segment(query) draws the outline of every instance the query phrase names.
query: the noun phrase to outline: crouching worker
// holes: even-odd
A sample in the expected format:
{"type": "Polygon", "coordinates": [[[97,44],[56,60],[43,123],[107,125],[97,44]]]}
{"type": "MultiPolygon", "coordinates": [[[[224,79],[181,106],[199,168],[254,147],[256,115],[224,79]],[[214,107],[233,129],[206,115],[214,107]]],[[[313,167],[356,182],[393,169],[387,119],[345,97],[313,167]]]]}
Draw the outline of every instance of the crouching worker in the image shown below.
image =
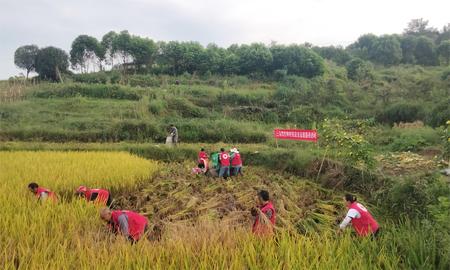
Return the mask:
{"type": "Polygon", "coordinates": [[[368,210],[361,204],[357,202],[357,197],[350,194],[346,194],[344,198],[347,208],[349,209],[346,216],[340,225],[340,230],[339,232],[343,230],[351,223],[357,234],[362,237],[371,235],[375,237],[379,231],[379,226],[376,220],[372,216],[368,210]]]}
{"type": "Polygon", "coordinates": [[[49,199],[54,202],[58,201],[57,200],[56,194],[48,189],[41,187],[36,183],[33,182],[28,185],[28,189],[37,197],[38,201],[43,202],[49,199]]]}
{"type": "Polygon", "coordinates": [[[83,197],[89,202],[93,202],[100,205],[106,206],[110,206],[112,202],[111,196],[108,190],[102,189],[91,189],[87,187],[83,186],[79,186],[76,191],[76,195],[83,197]]]}
{"type": "Polygon", "coordinates": [[[111,210],[108,208],[103,208],[100,212],[101,219],[107,222],[111,230],[116,234],[120,234],[133,243],[134,243],[140,239],[144,236],[148,228],[148,219],[140,214],[131,211],[123,210],[111,210]]]}
{"type": "Polygon", "coordinates": [[[270,197],[269,196],[269,192],[265,190],[260,190],[257,195],[257,200],[258,206],[252,208],[251,213],[254,217],[254,221],[252,231],[256,235],[263,236],[272,235],[274,232],[274,228],[276,219],[276,215],[275,210],[273,204],[269,201],[270,197]]]}

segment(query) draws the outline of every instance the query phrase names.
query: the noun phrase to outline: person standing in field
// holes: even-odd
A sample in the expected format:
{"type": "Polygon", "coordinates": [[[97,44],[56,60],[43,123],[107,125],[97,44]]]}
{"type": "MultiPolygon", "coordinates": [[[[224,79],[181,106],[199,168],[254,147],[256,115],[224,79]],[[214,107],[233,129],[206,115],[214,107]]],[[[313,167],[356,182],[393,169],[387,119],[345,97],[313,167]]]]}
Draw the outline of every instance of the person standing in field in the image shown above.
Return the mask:
{"type": "Polygon", "coordinates": [[[40,187],[37,183],[33,182],[28,185],[28,189],[37,197],[38,201],[43,202],[49,199],[54,202],[58,201],[57,200],[56,194],[48,189],[43,187],[40,187]]]}
{"type": "Polygon", "coordinates": [[[89,202],[93,202],[100,205],[106,206],[110,206],[112,202],[112,199],[110,194],[108,190],[104,189],[91,189],[85,186],[81,186],[77,188],[76,193],[78,196],[83,197],[89,202]]]}
{"type": "Polygon", "coordinates": [[[346,194],[344,198],[345,203],[348,209],[349,209],[346,216],[339,226],[339,232],[343,230],[351,223],[354,229],[358,235],[362,237],[371,235],[375,237],[379,231],[379,226],[377,222],[370,213],[362,204],[357,202],[357,197],[350,194],[346,194]]]}
{"type": "Polygon", "coordinates": [[[100,216],[102,220],[106,221],[112,231],[116,234],[120,234],[133,243],[140,239],[144,236],[148,229],[148,220],[146,217],[132,211],[122,210],[115,210],[113,211],[108,208],[103,208],[100,212],[100,216]]]}
{"type": "Polygon", "coordinates": [[[169,130],[169,135],[172,136],[172,143],[176,146],[178,142],[178,131],[176,127],[174,126],[176,125],[171,124],[169,130]]]}
{"type": "Polygon", "coordinates": [[[260,190],[257,194],[257,207],[252,207],[251,212],[252,216],[254,216],[254,220],[252,228],[252,232],[256,235],[262,236],[271,235],[274,233],[274,228],[276,220],[276,214],[275,209],[270,199],[269,192],[265,190],[260,190]]]}
{"type": "Polygon", "coordinates": [[[198,154],[198,168],[200,168],[204,174],[205,173],[206,173],[208,169],[209,157],[204,148],[201,148],[200,152],[198,154]]]}
{"type": "Polygon", "coordinates": [[[231,175],[234,176],[240,175],[243,176],[242,169],[242,161],[241,156],[237,148],[232,148],[230,151],[231,155],[230,156],[231,160],[231,164],[232,170],[231,175]]]}
{"type": "Polygon", "coordinates": [[[219,177],[223,177],[226,180],[229,175],[230,163],[230,157],[228,153],[226,152],[224,148],[221,148],[219,155],[220,168],[219,173],[219,177]]]}

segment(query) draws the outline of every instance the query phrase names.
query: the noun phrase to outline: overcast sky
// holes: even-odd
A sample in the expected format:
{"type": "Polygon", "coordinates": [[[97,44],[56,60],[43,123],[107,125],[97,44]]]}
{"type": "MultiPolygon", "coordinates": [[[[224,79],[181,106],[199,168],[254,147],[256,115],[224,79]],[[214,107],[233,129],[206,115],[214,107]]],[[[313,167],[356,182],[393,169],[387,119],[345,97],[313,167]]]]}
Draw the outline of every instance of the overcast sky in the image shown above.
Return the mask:
{"type": "Polygon", "coordinates": [[[225,46],[235,43],[247,43],[256,42],[301,43],[308,42],[318,45],[347,45],[365,33],[384,34],[401,33],[409,21],[414,18],[424,18],[430,20],[430,25],[439,28],[450,22],[450,0],[444,0],[322,0],[159,0],[0,0],[0,80],[15,75],[22,71],[15,68],[13,61],[14,52],[17,47],[27,44],[35,44],[41,47],[52,45],[69,51],[71,42],[80,34],[86,34],[101,38],[103,34],[111,30],[118,31],[128,29],[130,33],[149,37],[155,40],[163,40],[198,41],[205,45],[212,42],[225,46]]]}

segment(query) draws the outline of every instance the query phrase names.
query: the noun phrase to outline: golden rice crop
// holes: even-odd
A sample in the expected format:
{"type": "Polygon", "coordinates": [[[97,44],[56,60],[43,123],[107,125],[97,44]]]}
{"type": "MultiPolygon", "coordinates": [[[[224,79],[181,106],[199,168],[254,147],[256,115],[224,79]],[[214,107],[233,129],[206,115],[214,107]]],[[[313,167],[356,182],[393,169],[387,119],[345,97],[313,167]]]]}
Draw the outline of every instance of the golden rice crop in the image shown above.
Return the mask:
{"type": "Polygon", "coordinates": [[[77,185],[83,184],[114,189],[124,188],[130,190],[141,181],[150,178],[158,167],[156,163],[123,153],[84,152],[0,152],[0,269],[403,269],[411,268],[432,270],[438,257],[429,257],[428,250],[438,250],[429,236],[418,232],[420,228],[399,228],[398,232],[390,230],[379,241],[357,240],[347,234],[338,237],[329,231],[321,234],[302,235],[288,231],[279,231],[274,239],[261,239],[253,237],[249,232],[249,228],[225,226],[221,221],[201,221],[191,224],[168,224],[161,242],[140,241],[136,246],[108,234],[98,216],[98,210],[95,205],[74,199],[69,195],[77,185]],[[26,186],[32,180],[66,196],[56,204],[51,203],[39,204],[27,190],[26,186]],[[427,241],[427,250],[414,249],[422,244],[427,241]],[[408,254],[413,260],[401,256],[408,254]]]}

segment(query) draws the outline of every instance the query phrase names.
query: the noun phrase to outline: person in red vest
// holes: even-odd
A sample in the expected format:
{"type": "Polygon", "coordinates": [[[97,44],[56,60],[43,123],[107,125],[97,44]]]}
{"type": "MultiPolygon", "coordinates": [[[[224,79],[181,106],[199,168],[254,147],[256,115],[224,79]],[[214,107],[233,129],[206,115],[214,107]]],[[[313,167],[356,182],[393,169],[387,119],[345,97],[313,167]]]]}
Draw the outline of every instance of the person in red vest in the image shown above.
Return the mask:
{"type": "Polygon", "coordinates": [[[230,159],[231,157],[231,162],[232,170],[231,175],[235,176],[239,175],[243,176],[242,169],[242,161],[241,156],[237,148],[233,148],[230,150],[231,154],[230,159]]]}
{"type": "Polygon", "coordinates": [[[103,208],[100,212],[101,219],[107,222],[110,228],[115,234],[119,234],[123,236],[130,241],[134,243],[143,237],[147,231],[148,227],[148,219],[144,216],[132,211],[122,210],[115,210],[113,211],[108,208],[103,208]]]}
{"type": "Polygon", "coordinates": [[[201,148],[200,152],[198,154],[198,168],[200,168],[202,173],[206,173],[208,170],[208,161],[209,157],[204,148],[201,148]]]}
{"type": "Polygon", "coordinates": [[[340,230],[343,230],[351,223],[357,234],[362,237],[370,235],[376,236],[379,231],[379,226],[377,222],[370,213],[362,204],[357,202],[357,197],[350,194],[346,194],[344,198],[346,205],[349,209],[346,216],[340,225],[340,230]]]}
{"type": "Polygon", "coordinates": [[[49,199],[54,202],[58,201],[57,200],[56,194],[48,189],[41,187],[36,183],[32,182],[33,183],[29,183],[28,188],[32,193],[34,193],[38,200],[38,201],[43,202],[49,199]]]}
{"type": "Polygon", "coordinates": [[[271,235],[273,234],[276,220],[276,212],[274,207],[270,200],[269,192],[265,190],[258,191],[257,198],[258,206],[252,208],[251,213],[254,217],[254,220],[252,230],[253,233],[260,236],[271,235]]]}
{"type": "Polygon", "coordinates": [[[224,148],[221,148],[219,155],[220,168],[219,173],[219,177],[223,177],[226,180],[229,175],[230,163],[230,157],[228,153],[226,152],[224,148]]]}
{"type": "Polygon", "coordinates": [[[77,188],[76,193],[77,195],[85,198],[88,202],[92,201],[96,203],[97,204],[103,205],[110,206],[112,202],[111,196],[108,190],[102,189],[91,189],[85,186],[81,186],[77,188]]]}

